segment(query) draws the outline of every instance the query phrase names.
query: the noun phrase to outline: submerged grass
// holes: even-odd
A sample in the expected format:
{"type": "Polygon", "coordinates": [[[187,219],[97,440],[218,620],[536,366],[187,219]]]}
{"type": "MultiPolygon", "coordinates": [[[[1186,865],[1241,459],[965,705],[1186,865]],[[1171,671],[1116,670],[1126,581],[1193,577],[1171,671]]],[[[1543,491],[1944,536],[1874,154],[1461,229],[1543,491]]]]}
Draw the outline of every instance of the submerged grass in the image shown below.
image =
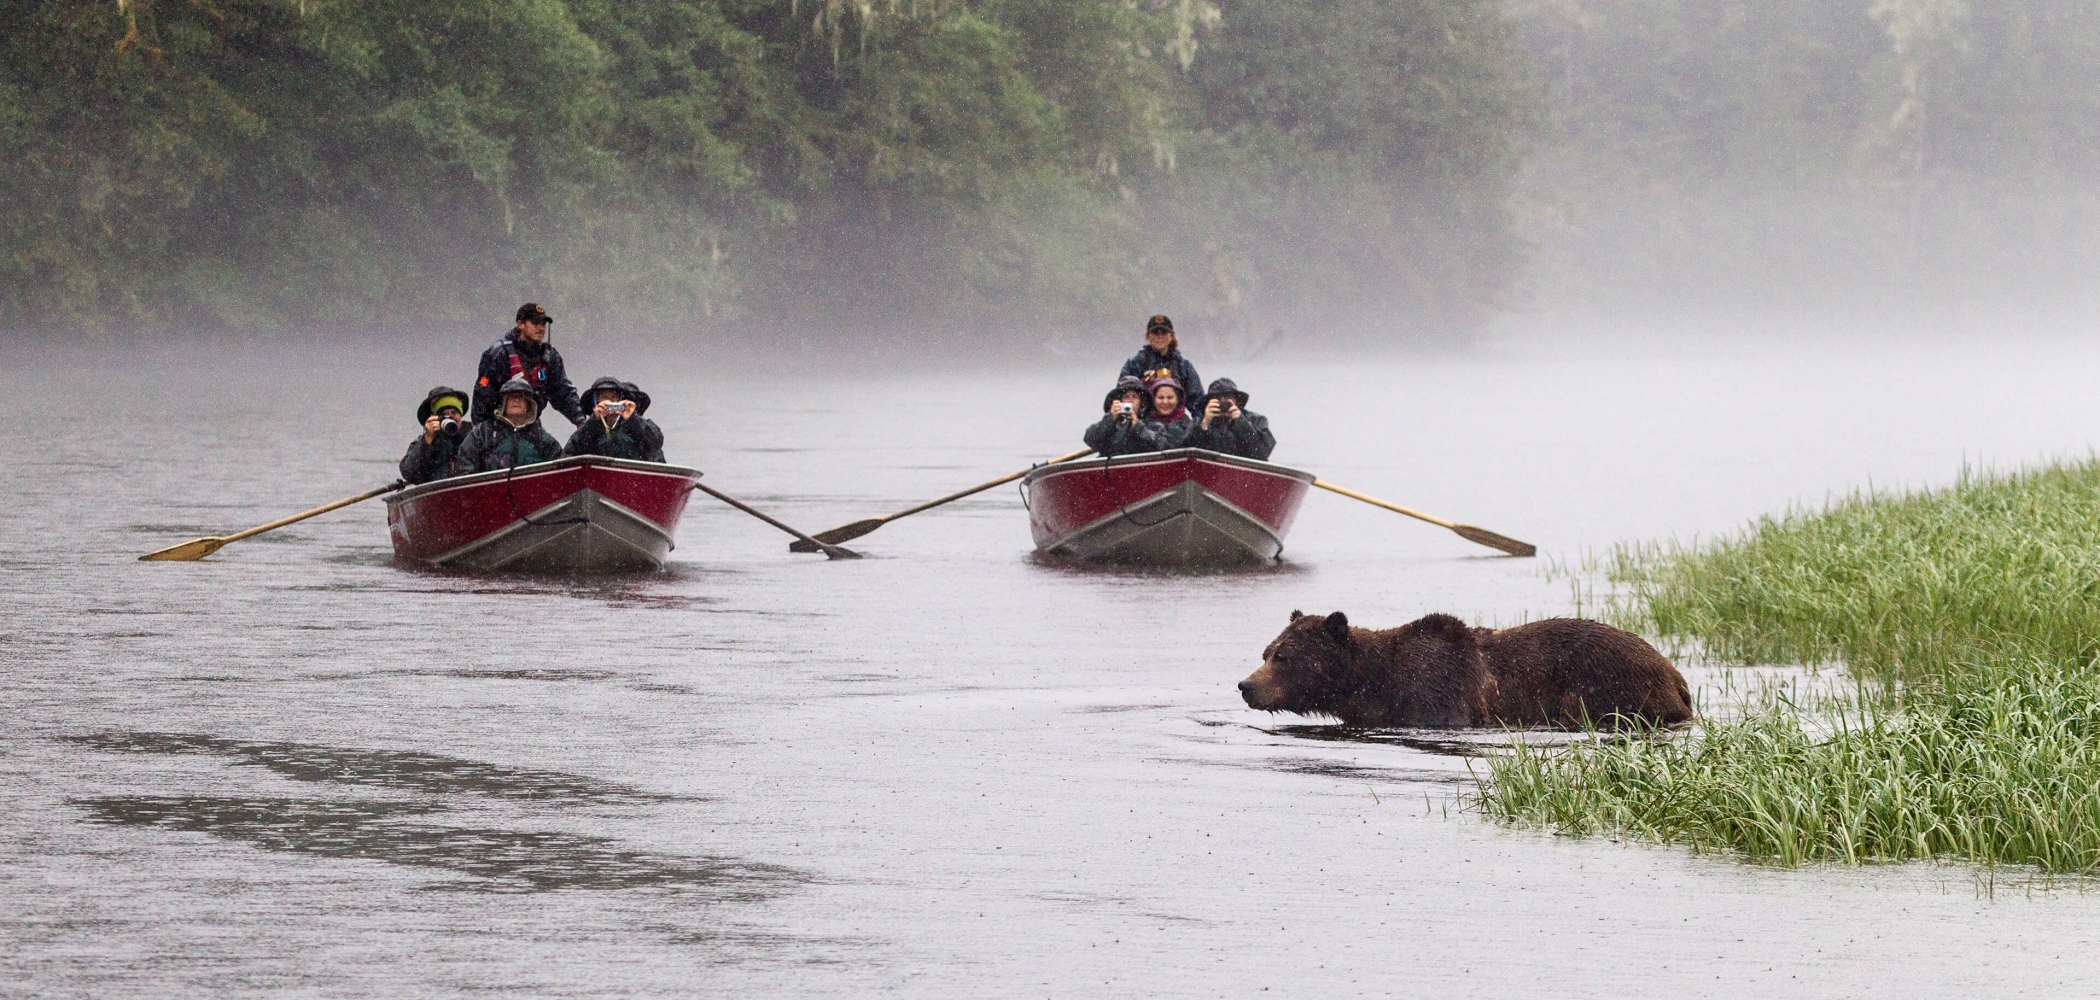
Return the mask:
{"type": "Polygon", "coordinates": [[[1773,688],[1726,722],[1710,719],[1690,733],[1582,741],[1552,748],[1518,747],[1495,759],[1478,803],[1491,815],[1578,835],[1608,834],[1724,851],[1785,864],[1827,861],[1858,863],[1943,858],[2081,873],[2100,873],[2100,578],[2100,462],[2088,461],[1999,476],[1967,472],[1952,487],[1920,494],[1863,493],[1760,521],[1742,535],[1703,545],[1621,546],[1600,567],[1619,590],[1609,613],[1623,625],[1697,647],[1725,663],[1839,662],[1856,682],[1860,697],[1804,707],[1773,688]]]}

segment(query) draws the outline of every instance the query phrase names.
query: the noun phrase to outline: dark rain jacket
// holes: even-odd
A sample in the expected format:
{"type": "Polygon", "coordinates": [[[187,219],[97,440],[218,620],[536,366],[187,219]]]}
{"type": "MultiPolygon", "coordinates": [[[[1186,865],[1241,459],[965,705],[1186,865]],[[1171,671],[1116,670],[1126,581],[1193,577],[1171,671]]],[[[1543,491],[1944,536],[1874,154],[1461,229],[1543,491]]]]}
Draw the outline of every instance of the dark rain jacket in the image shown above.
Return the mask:
{"type": "Polygon", "coordinates": [[[450,433],[440,429],[427,444],[420,433],[412,440],[399,465],[401,477],[411,485],[427,483],[457,474],[455,466],[459,449],[473,425],[463,421],[450,433]]]}
{"type": "Polygon", "coordinates": [[[481,358],[472,398],[470,417],[477,427],[492,420],[499,401],[500,387],[513,376],[523,377],[540,395],[545,407],[561,413],[573,424],[581,424],[590,410],[579,401],[577,390],[567,376],[563,360],[550,341],[533,348],[519,341],[514,329],[487,349],[481,358]]]}
{"type": "Polygon", "coordinates": [[[1189,446],[1189,438],[1198,425],[1193,414],[1184,411],[1181,417],[1171,422],[1162,421],[1155,412],[1149,413],[1140,421],[1132,433],[1147,446],[1140,450],[1163,451],[1189,446]]]}
{"type": "Polygon", "coordinates": [[[653,421],[638,416],[621,420],[608,429],[605,422],[593,416],[587,416],[572,434],[564,450],[567,456],[590,455],[661,463],[666,461],[663,449],[664,435],[653,421]]]}
{"type": "Polygon", "coordinates": [[[1200,409],[1200,396],[1206,384],[1201,381],[1195,368],[1182,354],[1178,347],[1173,347],[1163,356],[1154,351],[1148,343],[1125,363],[1120,374],[1139,378],[1147,383],[1162,376],[1174,377],[1184,388],[1184,395],[1198,394],[1184,400],[1191,409],[1200,409]]]}
{"type": "Polygon", "coordinates": [[[1242,408],[1239,419],[1228,422],[1221,418],[1213,420],[1209,430],[1201,429],[1200,418],[1187,441],[1188,446],[1206,449],[1225,454],[1266,461],[1274,449],[1275,439],[1264,416],[1242,408]]]}
{"type": "Polygon", "coordinates": [[[1105,415],[1101,420],[1088,428],[1083,435],[1084,442],[1097,453],[1106,457],[1111,457],[1159,450],[1137,432],[1144,422],[1126,423],[1115,420],[1113,416],[1105,415]]]}
{"type": "Polygon", "coordinates": [[[562,457],[561,445],[541,425],[537,419],[521,428],[515,427],[500,417],[475,423],[460,445],[454,464],[457,476],[552,461],[562,457]]]}

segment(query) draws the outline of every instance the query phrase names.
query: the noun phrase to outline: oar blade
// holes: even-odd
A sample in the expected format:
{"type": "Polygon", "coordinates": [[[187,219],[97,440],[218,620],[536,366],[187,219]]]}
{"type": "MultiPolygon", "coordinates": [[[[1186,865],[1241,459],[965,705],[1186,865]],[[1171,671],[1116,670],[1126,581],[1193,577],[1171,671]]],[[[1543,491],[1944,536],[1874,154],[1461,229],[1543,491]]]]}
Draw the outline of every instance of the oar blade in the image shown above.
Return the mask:
{"type": "Polygon", "coordinates": [[[1450,529],[1462,537],[1481,545],[1497,549],[1513,556],[1530,558],[1536,556],[1536,546],[1488,530],[1465,524],[1456,524],[1450,529]]]}
{"type": "MultiPolygon", "coordinates": [[[[872,532],[882,526],[886,519],[882,518],[869,518],[843,525],[812,536],[815,539],[829,545],[834,545],[861,537],[872,532]]],[[[801,540],[790,543],[790,550],[795,552],[812,553],[822,550],[801,540]]]]}
{"type": "Polygon", "coordinates": [[[139,561],[198,561],[216,552],[229,541],[223,537],[203,537],[140,556],[139,561]]]}

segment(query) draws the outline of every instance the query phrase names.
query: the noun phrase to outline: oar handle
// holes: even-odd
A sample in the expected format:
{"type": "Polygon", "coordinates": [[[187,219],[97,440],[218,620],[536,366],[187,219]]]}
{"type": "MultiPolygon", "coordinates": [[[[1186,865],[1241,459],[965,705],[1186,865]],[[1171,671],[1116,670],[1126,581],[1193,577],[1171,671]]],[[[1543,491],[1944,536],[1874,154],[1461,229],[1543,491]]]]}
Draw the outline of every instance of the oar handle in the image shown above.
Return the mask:
{"type": "Polygon", "coordinates": [[[1459,526],[1453,522],[1391,503],[1323,480],[1315,479],[1312,485],[1364,502],[1449,529],[1455,529],[1459,526]]]}
{"type": "MultiPolygon", "coordinates": [[[[886,522],[928,510],[1022,478],[1034,470],[1034,466],[995,479],[883,517],[878,520],[886,522]]],[[[1043,465],[1057,464],[1074,460],[1092,453],[1091,447],[1047,460],[1043,465]]]]}
{"type": "Polygon", "coordinates": [[[222,543],[229,543],[279,528],[388,493],[403,489],[407,485],[405,481],[398,480],[393,483],[296,514],[223,537],[222,543]]]}

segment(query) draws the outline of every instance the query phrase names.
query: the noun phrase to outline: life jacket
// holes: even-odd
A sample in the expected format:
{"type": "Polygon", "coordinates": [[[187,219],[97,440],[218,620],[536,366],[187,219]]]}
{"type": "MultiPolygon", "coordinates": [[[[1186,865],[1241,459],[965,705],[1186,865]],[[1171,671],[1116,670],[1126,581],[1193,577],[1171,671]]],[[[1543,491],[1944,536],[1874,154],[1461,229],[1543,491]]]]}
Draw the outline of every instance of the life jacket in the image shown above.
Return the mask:
{"type": "MultiPolygon", "coordinates": [[[[1178,351],[1163,356],[1151,351],[1148,346],[1140,352],[1158,361],[1148,363],[1138,376],[1142,381],[1148,383],[1161,378],[1174,378],[1178,382],[1184,382],[1178,361],[1182,361],[1178,351]]],[[[1200,385],[1193,390],[1184,385],[1183,389],[1184,397],[1192,391],[1201,393],[1200,385]]]]}
{"type": "Polygon", "coordinates": [[[511,377],[521,377],[541,390],[543,396],[548,374],[548,368],[545,362],[545,348],[542,349],[542,362],[528,367],[523,360],[514,340],[506,340],[506,353],[511,377]]]}

